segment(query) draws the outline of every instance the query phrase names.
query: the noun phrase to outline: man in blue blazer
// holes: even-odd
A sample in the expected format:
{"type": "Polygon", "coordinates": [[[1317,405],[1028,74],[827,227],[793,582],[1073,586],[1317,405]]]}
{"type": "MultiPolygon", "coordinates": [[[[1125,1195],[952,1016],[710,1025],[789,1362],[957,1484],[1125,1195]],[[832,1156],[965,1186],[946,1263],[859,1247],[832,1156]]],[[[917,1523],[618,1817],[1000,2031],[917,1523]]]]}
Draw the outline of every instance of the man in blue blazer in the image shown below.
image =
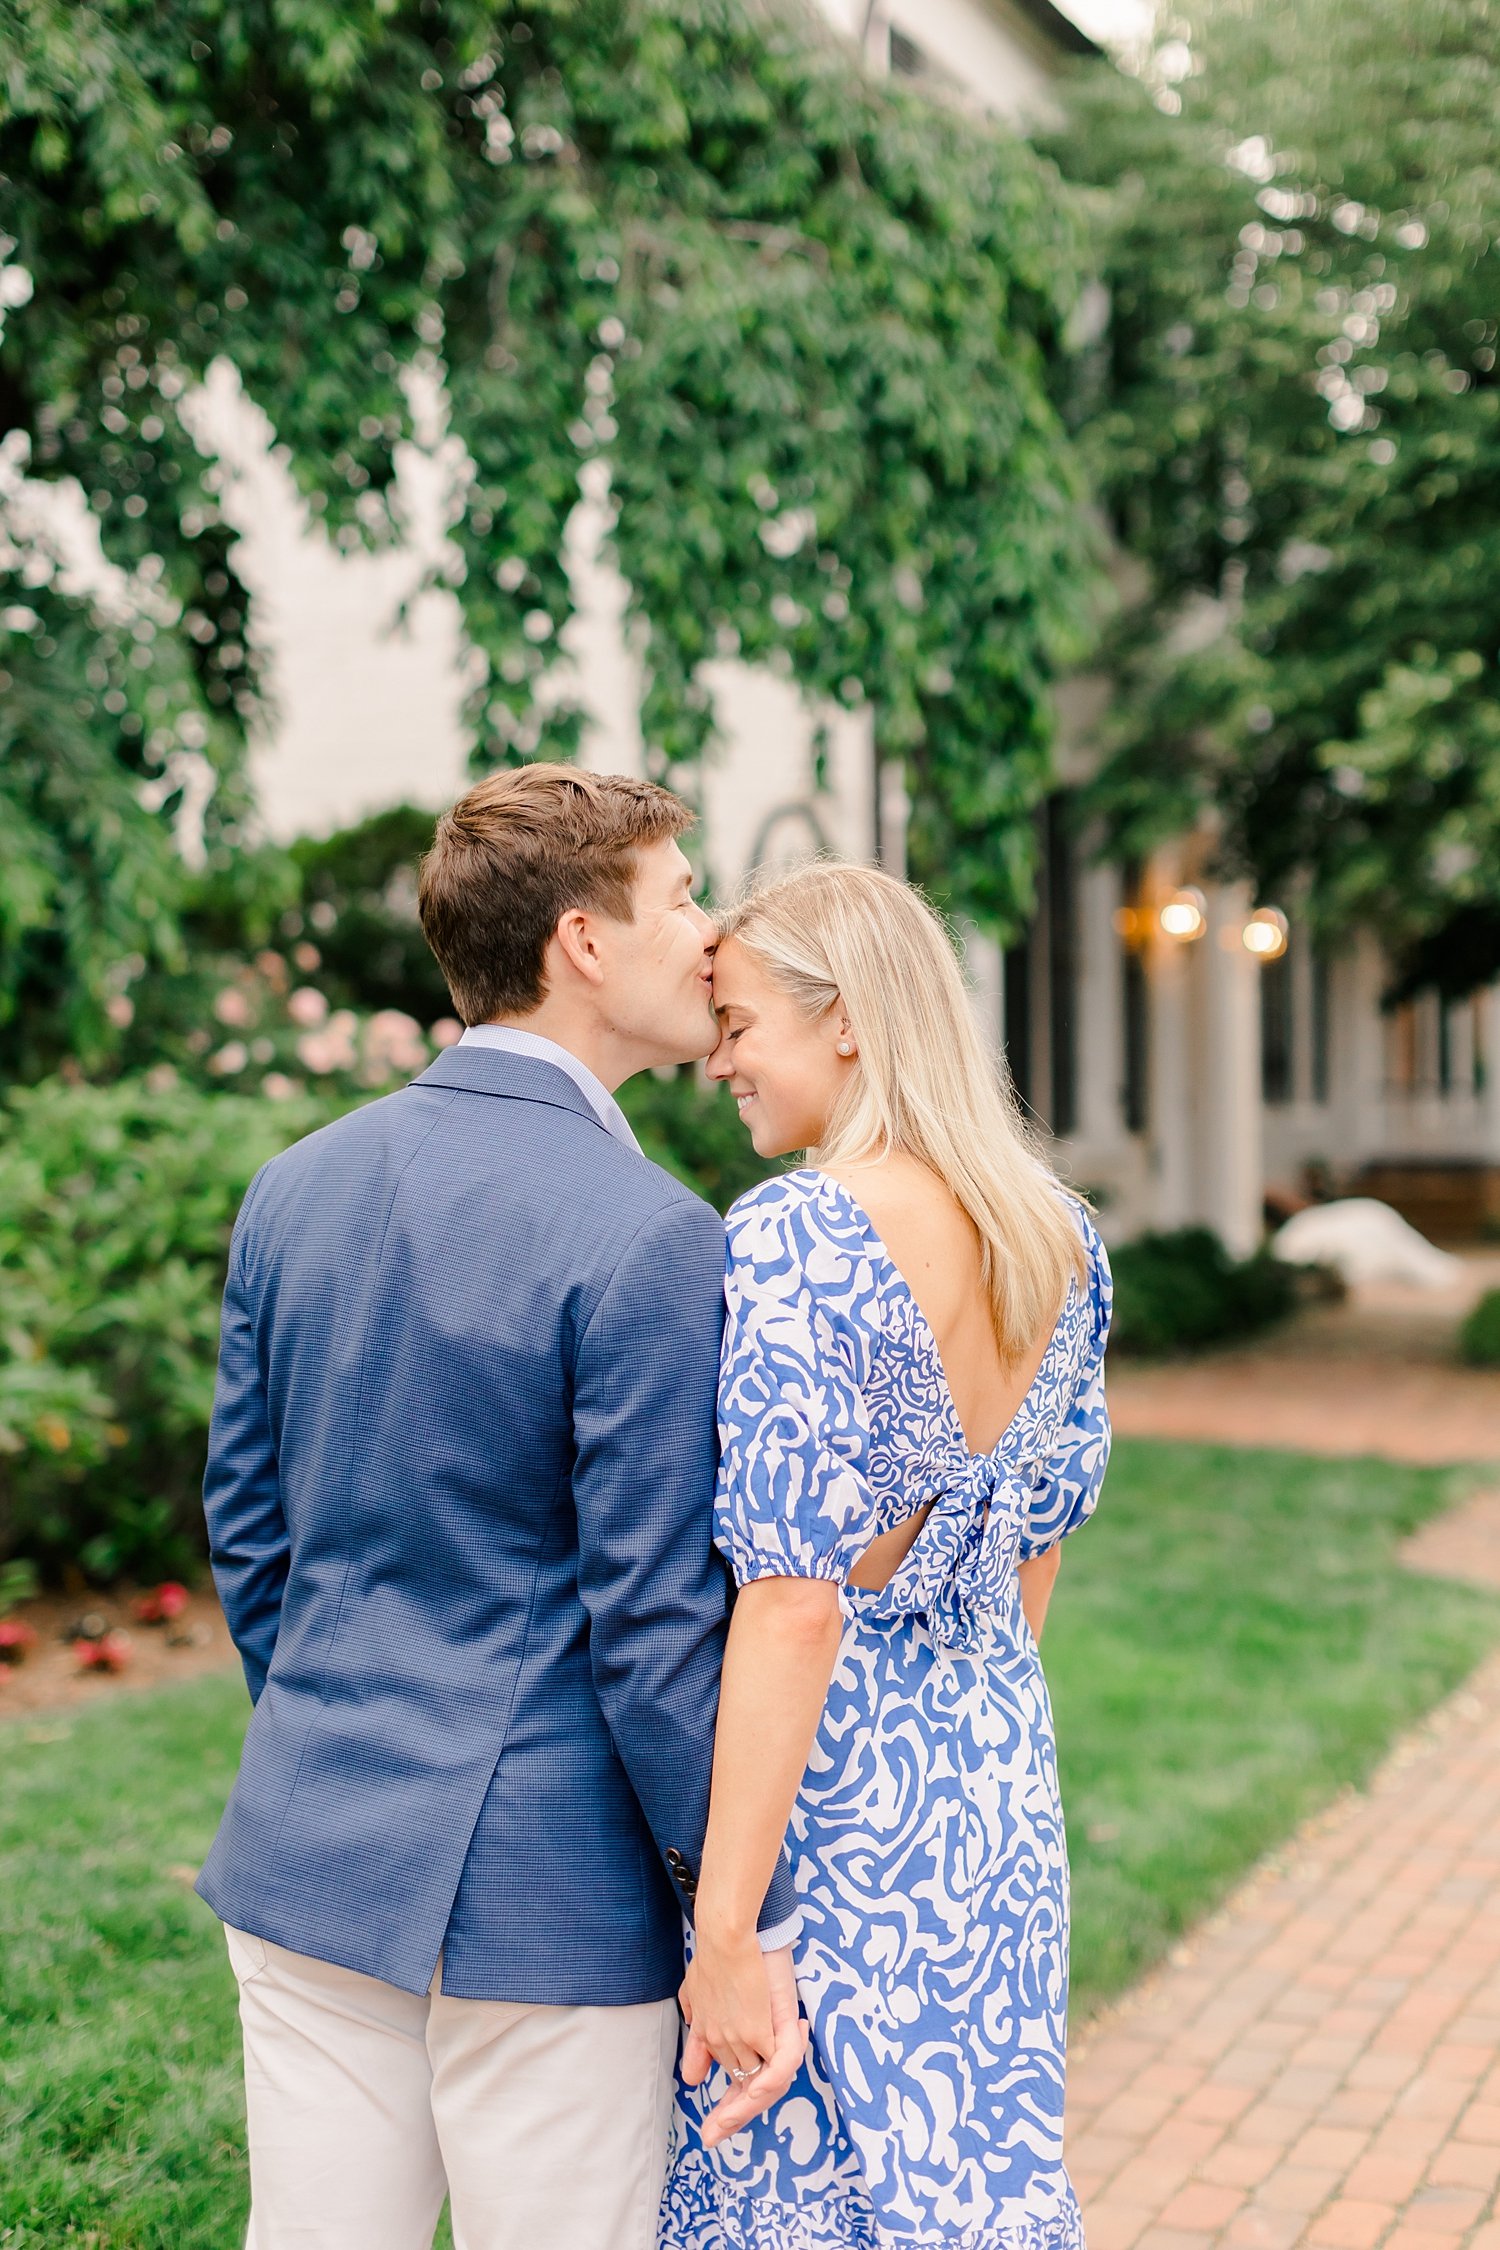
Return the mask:
{"type": "MultiPolygon", "coordinates": [[[[710,1544],[724,1239],[716,1213],[642,1156],[611,1091],[639,1069],[699,1059],[712,1048],[712,926],[694,903],[681,801],[648,783],[539,765],[489,777],[443,817],[421,877],[421,917],[467,1032],[413,1084],[342,1119],[275,1158],[252,1182],[232,1240],[205,1498],[215,1576],[255,1704],[238,1779],[197,1887],[227,1927],[244,2029],[255,2250],[427,2250],[446,2194],[459,2250],[647,2250],[662,2177],[683,1948],[706,1821],[727,1583],[710,1544]]],[[[802,2051],[788,1964],[796,1901],[783,1868],[762,1913],[776,2051],[730,2098],[739,2120],[786,2088],[802,2051]]]]}

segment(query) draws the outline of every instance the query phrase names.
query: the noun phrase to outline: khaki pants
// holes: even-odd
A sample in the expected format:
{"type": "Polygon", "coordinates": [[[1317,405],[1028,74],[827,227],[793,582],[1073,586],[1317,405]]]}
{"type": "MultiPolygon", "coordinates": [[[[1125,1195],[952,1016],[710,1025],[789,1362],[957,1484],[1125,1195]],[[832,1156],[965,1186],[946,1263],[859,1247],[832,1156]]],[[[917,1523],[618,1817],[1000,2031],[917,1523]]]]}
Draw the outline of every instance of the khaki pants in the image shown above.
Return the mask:
{"type": "Polygon", "coordinates": [[[445,2193],[450,2197],[455,2250],[652,2250],[665,2165],[677,2026],[674,2001],[619,2007],[552,2007],[443,1997],[438,1976],[424,1997],[228,1928],[229,1955],[241,1990],[253,2208],[246,2250],[429,2250],[445,2193]]]}

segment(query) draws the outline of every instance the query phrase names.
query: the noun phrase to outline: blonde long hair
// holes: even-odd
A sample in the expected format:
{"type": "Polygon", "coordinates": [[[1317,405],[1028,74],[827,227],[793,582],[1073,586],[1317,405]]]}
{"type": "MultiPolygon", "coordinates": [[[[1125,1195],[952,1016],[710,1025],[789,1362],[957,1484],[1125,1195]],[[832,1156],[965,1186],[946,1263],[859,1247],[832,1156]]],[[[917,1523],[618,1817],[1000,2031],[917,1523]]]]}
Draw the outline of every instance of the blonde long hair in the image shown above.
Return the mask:
{"type": "Polygon", "coordinates": [[[1071,1278],[1084,1279],[1083,1243],[1072,1205],[1082,1201],[1057,1181],[1023,1121],[1003,1063],[986,1051],[953,946],[942,921],[918,892],[876,868],[819,860],[763,882],[719,918],[721,940],[736,938],[812,1021],[841,1001],[858,1043],[859,1062],[810,1160],[825,1168],[874,1160],[900,1150],[919,1160],[946,1185],[976,1228],[997,1341],[1003,1357],[1012,1362],[1056,1320],[1071,1278]]]}

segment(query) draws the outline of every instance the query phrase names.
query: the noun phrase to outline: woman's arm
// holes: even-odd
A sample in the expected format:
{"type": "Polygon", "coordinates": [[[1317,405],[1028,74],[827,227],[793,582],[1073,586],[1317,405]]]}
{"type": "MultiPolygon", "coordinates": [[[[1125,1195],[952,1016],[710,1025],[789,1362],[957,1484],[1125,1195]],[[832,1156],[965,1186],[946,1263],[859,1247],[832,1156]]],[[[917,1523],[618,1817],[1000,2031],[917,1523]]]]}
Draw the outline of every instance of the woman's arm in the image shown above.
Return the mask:
{"type": "Polygon", "coordinates": [[[695,1908],[695,1956],[682,1990],[683,2009],[692,2030],[684,2058],[685,2075],[694,2083],[706,2075],[711,2056],[732,2070],[750,2071],[772,2054],[774,2043],[766,1970],[756,1934],[757,1918],[780,1852],[820,1719],[842,1632],[837,1585],[829,1579],[766,1577],[742,1588],[731,1621],[722,1678],[709,1819],[695,1908]]]}
{"type": "Polygon", "coordinates": [[[1048,1607],[1060,1564],[1060,1545],[1055,1545],[1042,1554],[1019,1563],[1018,1576],[1024,1613],[1034,1640],[1040,1644],[1048,1607]]]}

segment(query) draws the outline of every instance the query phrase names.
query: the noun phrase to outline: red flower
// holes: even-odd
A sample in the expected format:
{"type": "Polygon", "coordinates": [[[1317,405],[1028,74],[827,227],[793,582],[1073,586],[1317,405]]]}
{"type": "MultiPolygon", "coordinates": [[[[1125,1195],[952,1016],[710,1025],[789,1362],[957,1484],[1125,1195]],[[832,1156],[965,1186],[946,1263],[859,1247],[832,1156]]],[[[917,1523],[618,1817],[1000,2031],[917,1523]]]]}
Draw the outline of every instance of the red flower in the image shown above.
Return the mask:
{"type": "Polygon", "coordinates": [[[173,1621],[183,1613],[189,1602],[188,1590],[181,1583],[168,1581],[139,1596],[134,1605],[134,1614],[140,1622],[155,1625],[173,1621]]]}
{"type": "Polygon", "coordinates": [[[23,1661],[30,1648],[35,1645],[37,1638],[34,1628],[20,1619],[0,1620],[0,1664],[15,1665],[23,1661]]]}
{"type": "Polygon", "coordinates": [[[128,1634],[116,1628],[108,1631],[97,1640],[79,1640],[74,1647],[81,1670],[113,1673],[123,1670],[132,1660],[132,1645],[128,1634]]]}

